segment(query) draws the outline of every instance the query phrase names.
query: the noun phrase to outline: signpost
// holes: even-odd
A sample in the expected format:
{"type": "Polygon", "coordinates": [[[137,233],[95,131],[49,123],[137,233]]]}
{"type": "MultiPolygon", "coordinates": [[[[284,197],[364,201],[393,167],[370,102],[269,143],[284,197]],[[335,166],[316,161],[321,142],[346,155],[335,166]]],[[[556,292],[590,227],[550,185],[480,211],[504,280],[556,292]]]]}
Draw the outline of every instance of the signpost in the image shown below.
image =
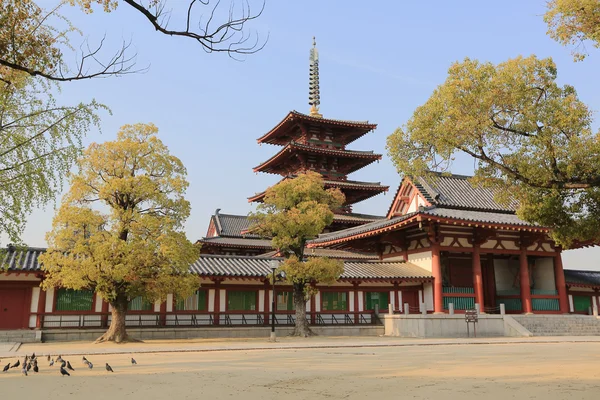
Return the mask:
{"type": "Polygon", "coordinates": [[[478,322],[478,315],[477,310],[473,309],[474,310],[466,310],[465,313],[465,321],[467,325],[467,333],[468,337],[470,337],[470,333],[469,326],[470,323],[473,323],[474,335],[475,338],[476,336],[476,325],[478,322]]]}

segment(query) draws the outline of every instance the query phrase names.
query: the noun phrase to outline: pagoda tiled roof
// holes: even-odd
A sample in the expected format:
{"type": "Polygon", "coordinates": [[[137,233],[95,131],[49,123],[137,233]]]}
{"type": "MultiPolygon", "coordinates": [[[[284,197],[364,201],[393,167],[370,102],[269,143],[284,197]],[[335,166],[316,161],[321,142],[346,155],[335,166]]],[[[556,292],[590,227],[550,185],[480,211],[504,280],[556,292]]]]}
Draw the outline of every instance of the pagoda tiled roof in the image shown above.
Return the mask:
{"type": "Polygon", "coordinates": [[[198,242],[199,243],[211,246],[225,247],[248,248],[268,249],[272,249],[271,241],[269,240],[253,238],[233,237],[217,237],[210,237],[199,239],[198,242]]]}
{"type": "Polygon", "coordinates": [[[296,120],[300,120],[310,124],[316,124],[324,126],[348,128],[355,129],[357,133],[349,136],[345,143],[345,145],[357,139],[377,127],[377,125],[366,121],[355,121],[334,119],[320,118],[301,113],[295,110],[288,113],[284,119],[266,134],[256,140],[259,143],[267,143],[280,145],[284,145],[290,140],[279,140],[277,139],[286,134],[293,126],[296,120]]]}
{"type": "Polygon", "coordinates": [[[315,154],[319,154],[333,157],[344,158],[349,158],[359,160],[363,160],[363,164],[352,170],[345,173],[350,173],[382,158],[381,154],[376,154],[372,151],[341,150],[319,147],[311,145],[307,145],[294,142],[291,142],[268,160],[253,168],[254,172],[268,172],[268,168],[272,165],[278,165],[278,163],[287,157],[290,152],[295,151],[315,154]]]}
{"type": "Polygon", "coordinates": [[[471,210],[466,210],[432,206],[433,207],[421,208],[417,211],[394,217],[334,232],[322,234],[317,238],[308,243],[308,247],[324,247],[370,236],[375,236],[388,231],[395,230],[414,222],[426,220],[438,221],[444,223],[459,223],[475,225],[481,224],[490,227],[504,229],[549,232],[550,228],[544,227],[521,220],[517,215],[503,212],[494,212],[471,210]]]}
{"type": "MultiPolygon", "coordinates": [[[[272,273],[270,262],[274,260],[283,261],[279,258],[272,258],[245,256],[203,255],[191,265],[191,271],[201,276],[246,277],[265,278],[272,273]]],[[[344,262],[344,270],[339,279],[367,279],[380,280],[399,279],[421,281],[430,281],[432,277],[431,273],[426,270],[408,262],[388,262],[364,260],[349,260],[344,262]]]]}

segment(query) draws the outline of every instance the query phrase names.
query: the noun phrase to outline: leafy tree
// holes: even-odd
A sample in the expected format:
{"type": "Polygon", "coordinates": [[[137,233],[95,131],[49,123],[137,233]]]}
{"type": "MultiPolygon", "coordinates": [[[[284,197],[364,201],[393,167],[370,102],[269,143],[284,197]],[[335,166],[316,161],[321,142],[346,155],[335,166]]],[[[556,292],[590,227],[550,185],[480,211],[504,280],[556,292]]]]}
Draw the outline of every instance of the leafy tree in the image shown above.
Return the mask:
{"type": "Polygon", "coordinates": [[[495,65],[468,59],[455,63],[450,67],[446,81],[436,89],[424,105],[418,107],[407,124],[388,137],[387,146],[389,154],[400,173],[412,176],[424,175],[429,170],[448,170],[458,153],[466,154],[477,161],[475,182],[499,189],[499,198],[506,200],[510,193],[521,203],[517,214],[524,219],[554,228],[555,239],[567,247],[575,241],[599,240],[600,233],[600,136],[592,130],[592,112],[578,97],[574,87],[567,85],[561,86],[556,83],[557,70],[553,60],[531,57],[520,57],[495,65]]]}
{"type": "Polygon", "coordinates": [[[304,250],[307,241],[314,238],[323,231],[325,227],[332,223],[334,215],[332,211],[340,208],[344,201],[344,195],[337,189],[325,190],[321,175],[315,172],[307,172],[293,179],[286,180],[268,189],[263,202],[257,208],[257,212],[249,214],[253,232],[272,239],[272,245],[286,258],[278,269],[285,273],[286,281],[292,285],[296,319],[295,328],[292,335],[305,337],[312,334],[306,316],[306,301],[315,291],[313,283],[333,283],[343,273],[343,262],[326,258],[312,258],[304,261],[304,250]]]}
{"type": "Polygon", "coordinates": [[[52,85],[23,73],[0,66],[0,79],[7,78],[4,82],[0,82],[0,232],[6,234],[12,242],[20,242],[19,237],[23,230],[26,217],[34,207],[39,207],[53,200],[61,189],[62,178],[66,176],[80,153],[82,137],[94,126],[98,126],[97,110],[104,108],[94,101],[71,106],[59,106],[51,94],[52,85]]]}
{"type": "Polygon", "coordinates": [[[572,53],[576,61],[582,60],[587,56],[587,52],[585,48],[585,41],[590,41],[595,48],[600,47],[600,1],[596,0],[551,0],[547,2],[548,10],[544,16],[544,20],[548,26],[548,35],[561,44],[574,46],[572,53]]]}
{"type": "Polygon", "coordinates": [[[95,4],[108,13],[113,12],[121,4],[131,7],[147,21],[155,31],[170,36],[195,40],[206,52],[226,52],[233,57],[251,54],[261,49],[265,44],[258,36],[247,33],[246,24],[262,15],[264,4],[255,14],[248,2],[243,0],[239,7],[232,3],[227,11],[219,9],[219,0],[212,5],[210,0],[191,0],[183,4],[177,0],[170,3],[176,5],[180,10],[167,10],[168,0],[150,0],[146,2],[131,0],[62,0],[53,8],[46,10],[33,0],[3,0],[0,12],[0,65],[35,76],[56,81],[72,81],[105,76],[116,76],[136,72],[134,68],[136,54],[130,52],[130,43],[124,43],[112,53],[106,53],[104,47],[105,38],[101,38],[97,44],[91,45],[86,39],[76,51],[70,40],[71,36],[83,33],[59,12],[66,3],[80,7],[83,12],[92,14],[95,4]],[[171,29],[170,23],[181,25],[175,29],[171,29]],[[202,18],[203,9],[210,14],[202,18]],[[73,64],[67,60],[77,60],[73,64]]]}
{"type": "Polygon", "coordinates": [[[112,317],[109,329],[97,342],[108,341],[122,342],[129,340],[125,327],[125,318],[129,301],[139,295],[150,301],[164,300],[169,292],[185,299],[199,286],[198,278],[190,274],[189,265],[199,256],[196,247],[188,241],[183,231],[183,224],[190,212],[190,203],[183,198],[188,184],[185,178],[186,171],[180,160],[169,154],[167,147],[156,137],[158,130],[153,124],[137,124],[122,126],[115,141],[91,145],[79,160],[79,173],[71,176],[71,187],[53,221],[53,229],[47,235],[49,250],[39,258],[46,273],[43,288],[62,287],[73,289],[92,289],[112,306],[112,317]]]}

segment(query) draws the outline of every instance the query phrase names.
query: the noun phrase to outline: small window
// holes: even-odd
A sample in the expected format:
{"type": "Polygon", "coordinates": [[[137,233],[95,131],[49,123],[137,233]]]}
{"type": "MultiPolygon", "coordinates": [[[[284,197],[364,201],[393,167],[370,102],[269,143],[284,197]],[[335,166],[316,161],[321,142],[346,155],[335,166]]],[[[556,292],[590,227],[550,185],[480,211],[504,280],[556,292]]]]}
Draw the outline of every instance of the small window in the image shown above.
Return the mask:
{"type": "Polygon", "coordinates": [[[202,311],[206,310],[207,299],[206,290],[197,290],[195,294],[185,299],[178,300],[176,304],[176,311],[202,311]]]}
{"type": "Polygon", "coordinates": [[[153,311],[154,307],[154,304],[148,301],[141,296],[138,296],[130,301],[128,305],[128,310],[131,311],[153,311]]]}
{"type": "Polygon", "coordinates": [[[256,291],[228,291],[227,294],[228,301],[227,302],[227,310],[232,311],[253,311],[257,310],[256,305],[257,300],[256,291]]]}
{"type": "Polygon", "coordinates": [[[90,290],[74,290],[61,288],[56,291],[56,311],[92,311],[93,297],[93,292],[90,290]]]}
{"type": "Polygon", "coordinates": [[[322,311],[343,311],[347,310],[347,292],[321,292],[322,306],[322,311]]]}
{"type": "Polygon", "coordinates": [[[365,310],[374,310],[377,303],[379,310],[385,310],[388,308],[389,300],[389,292],[366,292],[366,299],[365,310]]]}
{"type": "Polygon", "coordinates": [[[276,310],[279,311],[290,311],[295,310],[295,308],[293,300],[293,293],[291,292],[277,292],[276,310]]]}

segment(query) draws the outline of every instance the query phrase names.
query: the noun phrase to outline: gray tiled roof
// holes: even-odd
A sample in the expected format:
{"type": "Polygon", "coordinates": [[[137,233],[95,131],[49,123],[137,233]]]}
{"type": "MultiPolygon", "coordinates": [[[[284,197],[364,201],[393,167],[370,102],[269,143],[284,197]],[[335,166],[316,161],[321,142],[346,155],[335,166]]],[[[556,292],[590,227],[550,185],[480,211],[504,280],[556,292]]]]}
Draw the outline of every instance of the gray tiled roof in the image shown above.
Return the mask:
{"type": "Polygon", "coordinates": [[[247,216],[241,215],[221,214],[218,209],[212,217],[215,224],[217,235],[222,237],[259,238],[259,235],[249,234],[243,234],[240,232],[247,230],[250,226],[250,222],[247,216]]]}
{"type": "Polygon", "coordinates": [[[591,286],[595,286],[600,287],[600,271],[574,270],[565,269],[564,272],[567,285],[571,284],[591,286]]]}
{"type": "Polygon", "coordinates": [[[0,265],[0,271],[22,271],[27,272],[40,270],[40,266],[38,262],[38,256],[47,250],[43,248],[20,248],[18,247],[13,250],[4,249],[0,250],[0,257],[2,258],[2,262],[0,265]]]}
{"type": "Polygon", "coordinates": [[[334,232],[322,234],[317,238],[309,242],[309,244],[317,244],[350,237],[371,231],[374,231],[403,221],[419,213],[425,217],[430,216],[440,218],[449,218],[471,222],[505,225],[527,226],[543,228],[522,220],[513,214],[498,212],[492,212],[465,210],[440,207],[428,207],[416,212],[409,213],[405,215],[396,217],[389,219],[385,219],[362,225],[334,232]]]}
{"type": "Polygon", "coordinates": [[[495,199],[495,193],[493,189],[489,188],[485,188],[479,185],[473,186],[469,180],[472,177],[461,175],[449,175],[431,172],[430,175],[418,178],[413,181],[419,190],[426,198],[430,203],[440,206],[477,210],[484,210],[504,212],[515,212],[518,205],[516,201],[512,200],[509,204],[500,204],[495,199]]]}
{"type": "MultiPolygon", "coordinates": [[[[326,257],[339,259],[354,260],[362,259],[363,260],[376,260],[380,257],[374,254],[353,252],[351,251],[331,249],[319,248],[307,248],[304,253],[305,257],[326,257]]],[[[255,257],[259,257],[266,258],[274,257],[278,252],[277,250],[255,256],[255,257]]]]}
{"type": "MultiPolygon", "coordinates": [[[[202,276],[225,276],[248,277],[265,277],[272,272],[270,265],[270,261],[276,258],[266,258],[246,256],[230,256],[202,255],[191,267],[192,271],[202,276]]],[[[425,279],[431,279],[432,275],[427,271],[415,265],[409,263],[399,262],[359,261],[344,261],[344,271],[340,278],[345,279],[398,279],[402,278],[425,279]]],[[[275,260],[282,260],[278,258],[275,260]]]]}
{"type": "Polygon", "coordinates": [[[385,217],[365,214],[353,213],[347,213],[345,214],[334,214],[334,221],[342,222],[347,221],[361,221],[365,223],[371,222],[379,220],[385,219],[385,217]]]}
{"type": "Polygon", "coordinates": [[[208,238],[203,238],[197,241],[209,245],[214,245],[224,247],[245,247],[258,248],[271,249],[272,247],[270,240],[248,238],[226,237],[210,237],[208,238]]]}

